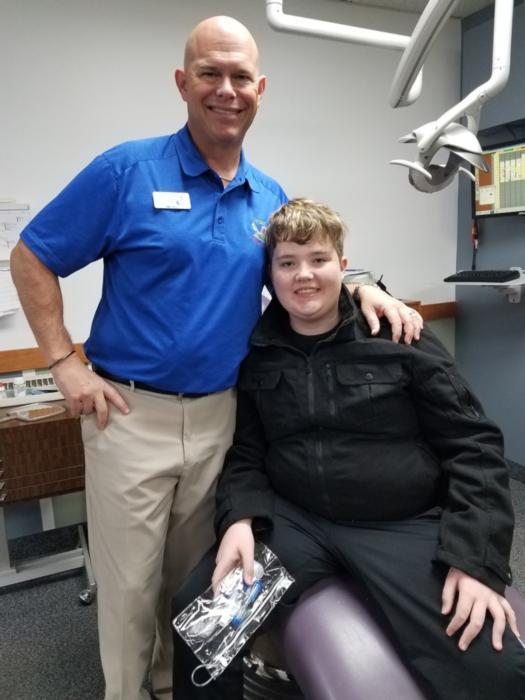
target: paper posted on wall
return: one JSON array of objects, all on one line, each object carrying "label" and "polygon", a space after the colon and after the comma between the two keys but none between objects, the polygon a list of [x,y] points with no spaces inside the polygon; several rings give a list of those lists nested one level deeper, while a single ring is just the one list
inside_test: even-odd
[{"label": "paper posted on wall", "polygon": [[9,261],[12,250],[18,240],[20,232],[28,221],[30,208],[29,204],[16,202],[13,198],[0,198],[0,316],[11,314],[15,312],[21,307],[16,290],[11,278]]},{"label": "paper posted on wall", "polygon": [[11,278],[11,275],[9,266],[0,260],[0,316],[5,316],[16,312],[20,307],[20,302],[14,285]]}]

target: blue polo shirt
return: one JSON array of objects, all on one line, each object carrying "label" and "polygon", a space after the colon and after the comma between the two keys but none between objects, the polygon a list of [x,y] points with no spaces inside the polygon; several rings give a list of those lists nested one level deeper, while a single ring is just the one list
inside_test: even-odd
[{"label": "blue polo shirt", "polygon": [[[269,215],[287,200],[284,191],[276,182],[249,164],[242,155],[236,177],[225,190],[218,175],[208,167],[195,147],[186,126],[174,135],[125,143],[100,155],[30,222],[21,235],[24,242],[47,267],[63,278],[97,259],[104,259],[103,291],[84,350],[94,364],[119,377],[133,379],[167,391],[184,392],[213,392],[235,385],[238,367],[248,349],[248,338],[260,314],[265,262],[264,231]],[[164,208],[165,202],[155,205],[152,192],[183,193],[173,208]]]}]

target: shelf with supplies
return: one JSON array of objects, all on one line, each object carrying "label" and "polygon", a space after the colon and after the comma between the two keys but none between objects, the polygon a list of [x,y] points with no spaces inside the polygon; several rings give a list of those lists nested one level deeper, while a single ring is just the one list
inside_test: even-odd
[{"label": "shelf with supplies", "polygon": [[72,417],[66,409],[65,402],[61,402],[63,411],[35,422],[20,420],[16,415],[7,416],[7,409],[0,409],[0,418],[9,417],[0,427],[0,588],[79,568],[85,568],[89,586],[79,594],[82,602],[91,602],[96,587],[82,524],[78,526],[79,546],[64,552],[15,562],[11,561],[5,519],[4,506],[24,501],[39,500],[43,520],[46,512],[47,529],[54,529],[54,518],[51,497],[84,489],[84,454],[79,420]]},{"label": "shelf with supplies", "polygon": [[[38,348],[26,348],[4,351],[0,351],[0,409],[26,404],[62,400],[63,396],[55,385],[51,371],[45,367],[46,363],[42,354]],[[76,342],[74,349],[82,361],[87,365],[88,361],[84,353],[82,344]]]},{"label": "shelf with supplies", "polygon": [[[40,351],[36,348],[0,351],[0,377],[11,393],[16,378],[23,377],[26,394],[15,397],[6,397],[5,403],[0,405],[0,588],[80,568],[85,568],[88,585],[79,595],[81,602],[88,604],[93,598],[96,588],[83,526],[78,526],[79,547],[64,552],[13,562],[10,555],[4,508],[24,501],[39,501],[44,531],[55,529],[52,497],[84,490],[84,453],[79,419],[72,417],[53,382],[48,370],[26,369],[32,367],[42,368],[46,364]],[[81,344],[74,346],[80,357],[86,361]],[[14,405],[27,404],[27,416],[23,416],[24,406],[16,412]],[[38,402],[46,402],[46,415],[42,414]]]},{"label": "shelf with supplies", "polygon": [[505,295],[510,303],[520,303],[522,294],[522,288],[525,284],[525,271],[522,267],[515,266],[507,269],[493,270],[463,270],[444,279],[444,282],[464,286],[491,287],[496,289]]},{"label": "shelf with supplies", "polygon": [[49,370],[25,370],[15,374],[0,374],[0,409],[28,404],[59,400],[63,399],[63,396],[55,385],[53,377]]}]

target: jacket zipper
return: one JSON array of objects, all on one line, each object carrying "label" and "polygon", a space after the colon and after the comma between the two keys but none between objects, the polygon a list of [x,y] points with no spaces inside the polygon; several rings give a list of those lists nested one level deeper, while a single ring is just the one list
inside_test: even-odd
[{"label": "jacket zipper", "polygon": [[334,392],[335,394],[334,385],[334,379],[332,367],[331,363],[327,363],[326,366],[327,382],[329,393],[329,414],[334,418],[336,413],[335,409]]},{"label": "jacket zipper", "polygon": [[[323,465],[323,443],[320,436],[315,439],[315,449],[314,454],[315,464],[315,468],[319,481],[319,485],[327,515],[331,513],[330,500],[326,490]],[[308,399],[308,411],[311,418],[315,417],[315,410],[313,373],[310,360],[310,356],[308,356],[306,366],[307,395]],[[322,427],[319,427],[317,432],[322,435]]]}]

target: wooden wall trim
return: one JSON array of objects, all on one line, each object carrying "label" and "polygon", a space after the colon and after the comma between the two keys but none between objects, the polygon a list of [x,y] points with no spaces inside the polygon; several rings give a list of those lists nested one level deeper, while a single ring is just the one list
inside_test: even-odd
[{"label": "wooden wall trim", "polygon": [[423,318],[423,319],[428,321],[446,318],[455,318],[456,314],[456,302],[448,302],[429,304],[425,304],[416,300],[411,300],[403,299],[404,303],[419,312]]},{"label": "wooden wall trim", "polygon": [[425,304],[421,304],[419,310],[424,320],[428,321],[449,318],[456,318],[456,302],[442,302],[444,303]]},{"label": "wooden wall trim", "polygon": [[[37,368],[46,368],[46,363],[39,348],[35,347],[34,348],[16,349],[5,351],[0,351],[0,373],[17,372],[23,370]],[[83,344],[76,343],[75,348],[82,359],[87,362],[86,358],[83,351]]]},{"label": "wooden wall trim", "polygon": [[[0,351],[0,373],[18,372],[25,369],[42,368],[46,366],[43,356],[38,348],[26,348],[4,351]],[[454,318],[456,315],[456,302],[449,302],[430,304],[423,304],[419,301],[405,300],[407,304],[418,311],[423,317],[424,321],[436,320],[444,318]],[[74,345],[82,359],[87,363],[87,360],[83,352],[83,348],[82,344],[78,343]]]}]

